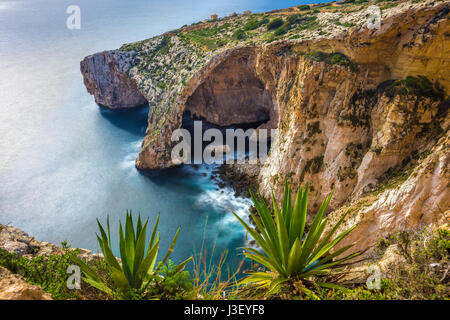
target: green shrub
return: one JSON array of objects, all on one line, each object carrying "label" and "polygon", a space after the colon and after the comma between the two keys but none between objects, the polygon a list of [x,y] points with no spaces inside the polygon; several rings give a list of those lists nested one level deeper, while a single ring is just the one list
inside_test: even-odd
[{"label": "green shrub", "polygon": [[391,245],[396,245],[398,252],[404,259],[391,264],[386,271],[386,278],[381,279],[381,289],[368,290],[366,286],[333,290],[316,288],[315,293],[319,298],[342,300],[340,299],[363,300],[433,300],[438,299],[447,301],[450,297],[447,278],[450,254],[450,233],[448,229],[441,228],[436,231],[428,228],[418,231],[401,231],[387,238],[382,238],[377,245],[378,250],[384,251]]},{"label": "green shrub", "polygon": [[388,279],[386,281],[384,291],[391,299],[448,299],[450,295],[447,287],[448,283],[446,279],[450,261],[450,233],[448,229],[441,228],[437,230],[433,230],[429,227],[417,232],[405,231],[401,231],[390,237],[390,241],[397,246],[399,253],[402,255],[406,262],[395,264],[388,271]]},{"label": "green shrub", "polygon": [[304,11],[310,10],[310,6],[308,5],[301,5],[297,7],[299,10]]},{"label": "green shrub", "polygon": [[284,20],[281,18],[276,18],[272,20],[267,24],[267,30],[274,30],[278,28],[284,24]]},{"label": "green shrub", "polygon": [[408,76],[406,79],[400,80],[391,81],[389,85],[385,89],[386,94],[390,97],[392,97],[397,94],[406,95],[411,94],[415,95],[419,97],[426,97],[430,98],[434,100],[445,100],[445,92],[436,81],[434,84],[424,76]]},{"label": "green shrub", "polygon": [[269,23],[271,21],[266,17],[264,17],[261,21],[261,25],[264,25]]},{"label": "green shrub", "polygon": [[[332,249],[353,230],[353,227],[343,232],[332,240],[333,235],[344,220],[345,214],[326,235],[323,234],[328,220],[323,217],[331,199],[331,193],[322,203],[308,231],[306,231],[306,224],[308,193],[308,184],[305,189],[299,188],[293,208],[291,205],[291,189],[286,181],[282,208],[279,207],[272,192],[272,199],[275,221],[263,197],[259,193],[257,197],[251,192],[252,201],[259,216],[250,213],[259,233],[242,220],[237,214],[233,213],[261,248],[262,252],[252,248],[244,248],[246,257],[264,266],[272,272],[253,272],[247,277],[240,281],[239,284],[254,284],[259,288],[268,289],[266,294],[272,294],[278,292],[284,283],[302,280],[315,276],[328,274],[332,270],[346,265],[345,261],[357,256],[359,252],[334,260],[353,246],[349,245],[331,253]],[[307,287],[302,290],[308,291]]]},{"label": "green shrub", "polygon": [[163,55],[169,54],[168,53],[170,49],[170,46],[171,42],[170,37],[166,36],[164,36],[160,44],[157,49],[158,50],[158,54]]},{"label": "green shrub", "polygon": [[136,42],[122,45],[122,48],[121,46],[120,50],[129,51],[140,51],[142,48],[142,42],[140,41],[138,42]]},{"label": "green shrub", "polygon": [[329,64],[335,64],[344,66],[348,67],[354,72],[358,71],[358,66],[342,53],[333,53],[329,54],[324,52],[313,50],[306,54],[305,53],[305,58],[315,61],[324,61]]},{"label": "green shrub", "polygon": [[247,31],[249,30],[253,30],[259,28],[259,27],[268,23],[269,23],[269,19],[265,17],[266,18],[260,19],[262,20],[253,19],[249,21],[244,25],[243,30]]},{"label": "green shrub", "polygon": [[262,24],[262,22],[264,20],[261,20],[254,19],[249,21],[244,25],[243,30],[253,30],[259,28]]},{"label": "green shrub", "polygon": [[285,23],[274,31],[274,35],[277,36],[282,35],[288,32],[289,30],[289,24],[287,23]]},{"label": "green shrub", "polygon": [[246,38],[246,35],[244,31],[245,30],[240,29],[236,30],[233,34],[233,38],[237,39],[238,40],[242,40]]},{"label": "green shrub", "polygon": [[444,99],[444,93],[442,88],[440,88],[438,84],[434,84],[425,77],[423,76],[416,77],[408,76],[403,82],[407,89],[415,94],[419,96],[423,96],[440,99],[440,100]]},{"label": "green shrub", "polygon": [[63,242],[63,253],[46,256],[36,256],[30,259],[25,257],[20,257],[15,253],[11,253],[0,248],[0,265],[14,273],[23,276],[28,283],[42,287],[44,291],[51,294],[53,299],[76,299],[81,297],[83,293],[76,290],[68,290],[66,283],[68,275],[67,270],[72,263],[72,258],[78,254],[80,250],[72,250]]},{"label": "green shrub", "polygon": [[290,15],[287,19],[287,22],[291,25],[297,23],[300,18],[301,17],[297,14],[292,14],[294,15]]},{"label": "green shrub", "polygon": [[328,56],[329,55],[323,52],[313,50],[305,54],[305,58],[315,61],[325,61],[327,58]]},{"label": "green shrub", "polygon": [[346,61],[345,57],[343,55],[339,54],[333,54],[331,58],[331,62],[335,64],[339,64],[340,65],[345,63]]},{"label": "green shrub", "polygon": [[[143,225],[139,214],[135,230],[133,222],[132,214],[127,211],[126,215],[125,232],[120,222],[119,231],[121,264],[112,253],[109,220],[108,216],[106,232],[98,220],[97,221],[101,236],[97,235],[97,239],[112,279],[112,284],[106,281],[91,267],[82,260],[76,257],[71,258],[78,265],[85,275],[84,281],[101,291],[106,293],[111,296],[116,296],[129,299],[143,295],[152,281],[157,277],[159,269],[154,270],[159,249],[159,233],[157,229],[159,221],[159,215],[154,226],[152,234],[146,250],[146,233],[148,222],[148,218]],[[165,264],[170,256],[179,234],[180,227],[174,237],[170,247],[160,265],[161,266]],[[193,257],[190,257],[175,268],[176,272],[181,272],[185,266]]]},{"label": "green shrub", "polygon": [[168,264],[159,266],[161,277],[155,277],[154,282],[151,287],[149,287],[146,297],[153,299],[170,300],[174,300],[195,298],[193,295],[193,281],[188,271],[179,271],[174,263],[170,259]]},{"label": "green shrub", "polygon": [[304,30],[311,29],[315,28],[319,26],[319,24],[317,21],[317,17],[315,16],[306,16],[308,17],[303,17],[299,19],[299,24],[301,24],[297,27],[299,31]]}]

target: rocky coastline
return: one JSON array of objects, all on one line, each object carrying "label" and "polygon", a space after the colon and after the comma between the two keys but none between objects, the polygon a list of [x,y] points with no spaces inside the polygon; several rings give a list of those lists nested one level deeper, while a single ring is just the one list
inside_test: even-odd
[{"label": "rocky coastline", "polygon": [[[174,166],[170,156],[172,131],[181,127],[183,114],[187,112],[218,126],[265,121],[259,128],[278,129],[279,137],[272,145],[266,162],[256,170],[243,166],[223,166],[214,173],[220,177],[220,185],[227,184],[234,188],[237,195],[248,196],[247,188],[258,189],[268,199],[272,190],[277,198],[281,196],[285,180],[292,182],[294,190],[308,181],[311,185],[308,210],[313,213],[322,200],[333,190],[333,197],[330,204],[331,218],[336,219],[347,209],[355,212],[347,218],[346,228],[357,223],[359,247],[373,247],[375,239],[403,228],[412,229],[442,221],[449,213],[450,202],[448,143],[450,118],[449,114],[450,72],[449,1],[402,1],[382,7],[379,29],[368,27],[366,15],[368,4],[331,5],[302,12],[298,7],[261,14],[235,15],[186,27],[146,40],[124,45],[120,49],[92,55],[80,62],[85,85],[100,105],[113,108],[134,106],[147,101],[150,106],[147,132],[135,166],[142,170],[160,170]],[[233,38],[234,32],[244,25],[277,18],[290,20],[287,31],[277,37],[262,24],[242,38]],[[418,160],[415,169],[408,169],[411,159]],[[402,178],[394,177],[391,172],[397,172]],[[202,38],[201,32],[207,32],[209,36]],[[384,183],[388,176],[394,181]]]},{"label": "rocky coastline", "polygon": [[[272,142],[268,157],[264,163],[223,164],[213,171],[211,177],[219,188],[231,187],[236,197],[250,197],[249,190],[258,191],[269,201],[272,193],[280,200],[287,180],[295,191],[308,182],[310,186],[307,223],[313,218],[323,199],[333,191],[327,215],[329,228],[346,216],[337,233],[356,227],[335,249],[353,245],[350,251],[364,253],[339,282],[360,285],[366,283],[368,267],[376,264],[384,277],[396,265],[414,261],[407,253],[413,237],[417,248],[427,251],[427,240],[444,229],[447,246],[450,212],[450,0],[399,0],[355,3],[337,2],[312,6],[306,10],[295,7],[254,14],[235,14],[221,18],[217,17],[138,42],[125,44],[120,49],[91,54],[80,62],[80,70],[87,90],[101,108],[126,109],[149,105],[148,125],[135,166],[142,171],[164,170],[180,164],[171,159],[172,133],[183,126],[183,117],[186,113],[220,127],[258,124],[257,129],[278,129],[278,138]],[[0,225],[0,250],[27,259],[63,255],[66,247],[37,240],[16,227]],[[27,282],[19,273],[0,266],[0,299],[49,300],[53,297],[40,287]],[[431,264],[425,259],[425,271],[439,276],[441,289],[448,290],[449,263],[447,257]],[[381,22],[378,28],[371,28],[366,15],[369,5],[379,5]],[[87,261],[101,260],[103,256],[85,249],[76,249],[79,257]],[[282,19],[284,29],[278,32],[267,28],[267,22]],[[406,245],[394,237],[399,234],[409,237]]]},{"label": "rocky coastline", "polygon": [[249,164],[247,159],[246,163],[222,164],[217,169],[212,172],[212,177],[216,182],[219,188],[227,186],[231,187],[234,191],[234,195],[237,197],[242,197],[249,198],[250,196],[249,189],[256,193],[258,190],[258,177],[260,168],[260,164]]}]

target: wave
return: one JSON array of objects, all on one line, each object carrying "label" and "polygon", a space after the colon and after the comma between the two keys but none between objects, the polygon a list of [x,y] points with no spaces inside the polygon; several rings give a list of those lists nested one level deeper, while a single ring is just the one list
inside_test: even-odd
[{"label": "wave", "polygon": [[123,169],[132,169],[133,173],[135,173],[136,172],[135,163],[136,158],[141,148],[141,143],[142,143],[141,139],[132,142],[126,145],[125,150],[126,155],[125,156],[119,166]]},{"label": "wave", "polygon": [[248,215],[250,207],[252,204],[251,200],[243,197],[236,197],[233,190],[229,186],[221,189],[205,190],[198,198],[195,205],[213,211],[215,216],[210,216],[212,225],[208,229],[210,236],[217,235],[217,241],[221,243],[234,241],[238,239],[243,239],[245,234],[245,230],[238,220],[234,216],[232,212],[236,213],[241,218],[248,223],[249,221]]}]

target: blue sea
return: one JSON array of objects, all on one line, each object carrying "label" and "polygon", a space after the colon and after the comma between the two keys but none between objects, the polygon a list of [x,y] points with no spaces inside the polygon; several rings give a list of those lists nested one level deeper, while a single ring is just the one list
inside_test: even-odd
[{"label": "blue sea", "polygon": [[[153,1],[137,0],[18,0],[10,1],[0,0],[0,224],[9,224],[22,229],[39,240],[57,243],[65,240],[72,246],[99,251],[95,235],[97,231],[96,218],[104,222],[109,214],[114,238],[117,243],[118,220],[123,220],[127,209],[149,218],[151,225],[160,216],[161,249],[165,252],[178,227],[182,229],[171,259],[178,263],[203,247],[217,256],[228,250],[228,263],[233,269],[242,258],[235,249],[245,244],[245,231],[232,215],[231,210],[246,217],[250,204],[250,200],[234,196],[232,189],[220,189],[210,177],[213,168],[204,165],[197,168],[187,165],[146,176],[135,169],[134,162],[146,129],[148,108],[128,111],[105,110],[95,104],[93,97],[86,92],[79,69],[79,63],[85,56],[100,51],[118,48],[124,43],[145,39],[181,26],[202,20],[215,13],[221,16],[246,10],[260,12],[307,3],[312,1],[220,0],[216,1],[182,0]],[[69,30],[66,26],[68,5],[78,5],[81,9],[81,30]]]}]

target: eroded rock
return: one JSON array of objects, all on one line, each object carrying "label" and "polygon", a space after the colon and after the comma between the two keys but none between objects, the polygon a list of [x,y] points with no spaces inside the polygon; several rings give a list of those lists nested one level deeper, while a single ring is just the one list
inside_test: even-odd
[{"label": "eroded rock", "polygon": [[0,266],[0,300],[51,300],[51,296],[43,291],[42,288],[28,283],[20,276],[12,273],[6,269]]},{"label": "eroded rock", "polygon": [[80,64],[85,86],[90,94],[94,95],[96,103],[101,106],[114,109],[121,108],[130,108],[142,106],[147,104],[147,100],[138,89],[135,81],[126,74],[130,67],[132,62],[133,53],[129,52],[115,51],[106,51],[86,57]]}]

